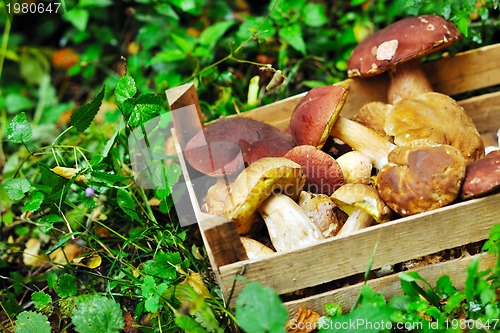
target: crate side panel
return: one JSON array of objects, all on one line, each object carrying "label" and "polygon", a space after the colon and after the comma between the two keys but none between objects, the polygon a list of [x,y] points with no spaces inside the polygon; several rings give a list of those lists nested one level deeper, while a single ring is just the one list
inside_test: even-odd
[{"label": "crate side panel", "polygon": [[492,93],[486,94],[470,98],[459,102],[469,116],[470,116],[480,133],[496,132],[500,127],[500,91]]},{"label": "crate side panel", "polygon": [[[490,230],[500,219],[498,208],[500,201],[500,194],[457,204],[433,211],[371,227],[349,236],[329,239],[314,246],[285,253],[280,253],[261,260],[242,262],[220,267],[222,282],[227,288],[232,282],[234,276],[240,273],[245,265],[244,277],[251,281],[258,281],[272,287],[280,294],[286,293],[321,284],[359,273],[364,272],[374,252],[373,270],[378,268],[458,246],[486,239]],[[234,295],[238,295],[244,285],[238,282]]]},{"label": "crate side panel", "polygon": [[468,51],[461,53],[454,57],[444,58],[424,64],[424,69],[435,90],[445,94],[452,95],[500,84],[500,67],[498,61],[500,58],[500,43]]},{"label": "crate side panel", "polygon": [[[460,290],[464,288],[465,283],[467,276],[466,272],[469,265],[473,260],[480,259],[480,270],[485,270],[489,268],[493,268],[496,262],[496,257],[492,255],[480,254],[481,255],[468,256],[411,270],[419,274],[433,286],[440,277],[444,275],[450,276],[455,287]],[[344,312],[348,312],[355,303],[362,287],[365,283],[359,283],[354,285],[293,301],[287,302],[285,304],[291,315],[296,314],[301,306],[315,311],[324,315],[324,306],[328,303],[340,304]],[[388,276],[367,281],[367,285],[371,286],[376,292],[384,295],[387,300],[402,293],[400,281],[398,274],[393,274]]]}]

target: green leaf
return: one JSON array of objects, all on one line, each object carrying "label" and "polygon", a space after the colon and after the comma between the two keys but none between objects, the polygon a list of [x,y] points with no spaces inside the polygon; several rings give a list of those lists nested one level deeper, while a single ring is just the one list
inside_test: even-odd
[{"label": "green leaf", "polygon": [[99,110],[100,106],[101,106],[105,91],[105,88],[103,87],[96,97],[89,103],[82,106],[76,109],[72,114],[70,120],[71,124],[76,128],[78,132],[82,132],[86,130],[90,125],[95,116]]},{"label": "green leaf", "polygon": [[196,14],[197,12],[196,1],[194,0],[170,0],[169,2],[183,11],[192,14]]},{"label": "green leaf", "polygon": [[77,293],[77,284],[76,277],[73,275],[66,273],[59,277],[56,283],[55,288],[56,293],[62,298],[70,297],[71,296],[75,296]]},{"label": "green leaf", "polygon": [[325,25],[328,21],[325,10],[325,7],[321,4],[307,3],[302,10],[304,23],[308,26],[317,28]]},{"label": "green leaf", "polygon": [[237,299],[235,312],[238,324],[248,333],[260,333],[264,332],[277,333],[285,332],[285,325],[288,319],[288,313],[277,293],[272,288],[255,283],[249,283],[243,290]]},{"label": "green leaf", "polygon": [[146,276],[141,287],[142,296],[146,299],[144,305],[145,303],[145,310],[152,313],[156,313],[162,308],[162,304],[160,303],[162,295],[168,288],[168,284],[162,283],[157,286],[153,277],[151,276]]},{"label": "green leaf", "polygon": [[28,98],[25,96],[21,94],[15,93],[13,93],[6,96],[5,105],[7,109],[7,112],[11,114],[17,113],[21,111],[32,109],[34,107],[34,103]]},{"label": "green leaf", "polygon": [[303,38],[301,26],[298,24],[293,24],[293,25],[281,28],[279,31],[279,37],[285,41],[296,50],[300,52],[304,55],[306,54],[306,46]]},{"label": "green leaf", "polygon": [[51,296],[42,291],[38,291],[40,292],[34,292],[31,296],[31,298],[34,303],[35,309],[40,310],[48,305],[52,302],[52,300]]},{"label": "green leaf", "polygon": [[25,193],[29,191],[31,187],[30,183],[29,182],[26,178],[16,178],[12,179],[9,179],[4,182],[3,186],[7,193],[10,199],[10,200],[15,201],[21,200],[25,197]]},{"label": "green leaf", "polygon": [[44,315],[31,311],[24,311],[19,314],[16,318],[15,326],[14,329],[14,333],[51,333],[51,327],[47,317]]},{"label": "green leaf", "polygon": [[135,81],[131,76],[125,75],[119,79],[114,92],[114,96],[117,104],[122,108],[124,101],[128,99],[134,97],[137,92]]},{"label": "green leaf", "polygon": [[120,183],[124,182],[132,178],[130,177],[126,177],[108,173],[99,171],[93,171],[91,174],[93,182],[94,181],[101,182],[106,184],[112,187],[116,187],[120,185]]},{"label": "green leaf", "polygon": [[40,83],[44,76],[48,75],[50,68],[50,64],[47,58],[41,50],[36,48],[27,48],[22,51],[20,59],[20,74],[28,83],[32,84],[36,84]]},{"label": "green leaf", "polygon": [[154,276],[165,280],[173,281],[178,278],[176,266],[180,266],[182,262],[181,255],[177,252],[160,252],[155,255],[154,260],[149,260],[143,263],[142,268],[143,274]]},{"label": "green leaf", "polygon": [[[330,322],[326,325],[320,325],[319,333],[333,332],[354,333],[369,333],[388,332],[382,324],[383,323],[388,325],[396,319],[400,319],[401,316],[399,311],[391,308],[386,305],[381,306],[372,306],[356,308],[348,314],[338,317],[332,318]],[[342,327],[342,331],[338,329]]]},{"label": "green leaf", "polygon": [[203,31],[199,37],[199,41],[201,45],[210,46],[215,44],[235,23],[234,21],[221,21],[223,22],[218,22],[210,26]]},{"label": "green leaf", "polygon": [[89,11],[85,9],[77,8],[73,8],[63,15],[64,19],[69,22],[76,28],[80,31],[85,31],[88,23],[89,15]]},{"label": "green leaf", "polygon": [[32,192],[28,200],[26,201],[22,210],[24,212],[29,211],[33,212],[39,209],[44,199],[44,195],[42,192],[38,191],[33,191],[35,192]]},{"label": "green leaf", "polygon": [[140,219],[138,215],[135,210],[135,205],[130,193],[125,190],[121,189],[120,188],[117,192],[117,202],[120,208],[130,217],[139,222],[140,222]]},{"label": "green leaf", "polygon": [[120,306],[115,300],[102,296],[93,294],[95,295],[87,295],[79,296],[76,300],[76,308],[71,316],[72,322],[75,327],[75,331],[79,333],[120,333],[124,326],[124,323]]},{"label": "green leaf", "polygon": [[159,115],[162,108],[164,99],[159,95],[152,93],[148,93],[133,99],[129,99],[125,101],[125,116],[127,119],[129,124],[133,126],[139,126],[145,122]]},{"label": "green leaf", "polygon": [[6,132],[8,140],[14,143],[21,143],[26,142],[30,140],[32,135],[32,130],[30,124],[27,120],[26,115],[23,111],[14,117],[10,123],[9,127]]},{"label": "green leaf", "polygon": [[175,319],[175,323],[182,329],[186,332],[189,333],[205,333],[208,331],[205,329],[197,322],[192,318],[186,315],[180,315],[182,316],[177,316]]}]

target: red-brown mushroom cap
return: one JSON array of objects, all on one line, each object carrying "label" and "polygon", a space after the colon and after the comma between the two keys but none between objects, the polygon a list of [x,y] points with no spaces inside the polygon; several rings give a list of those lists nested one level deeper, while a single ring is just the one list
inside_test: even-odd
[{"label": "red-brown mushroom cap", "polygon": [[347,97],[347,91],[344,87],[331,85],[314,88],[311,90],[302,98],[293,111],[290,122],[290,130],[294,141],[296,145],[311,145],[320,148],[324,145],[337,118],[344,104]]},{"label": "red-brown mushroom cap", "polygon": [[195,169],[208,175],[214,175],[231,174],[242,170],[246,164],[250,164],[264,157],[283,157],[294,145],[291,136],[268,124],[243,117],[234,117],[230,118],[222,118],[207,125],[192,138],[185,146],[185,157],[189,164]]},{"label": "red-brown mushroom cap", "polygon": [[307,145],[300,146],[297,146],[290,150],[284,157],[289,159],[300,165],[302,168],[306,177],[305,190],[313,193],[331,195],[335,190],[344,185],[344,177],[341,168],[334,158],[316,147]]},{"label": "red-brown mushroom cap", "polygon": [[354,49],[348,61],[348,77],[366,77],[376,75],[386,71],[394,65],[415,59],[436,52],[457,42],[461,37],[459,30],[454,24],[437,15],[420,15],[422,16],[409,17],[396,22],[375,33],[366,39]]},{"label": "red-brown mushroom cap", "polygon": [[474,162],[467,166],[466,176],[463,183],[460,195],[461,199],[467,199],[482,196],[490,193],[500,188],[500,150],[496,150],[490,152],[484,157]]}]

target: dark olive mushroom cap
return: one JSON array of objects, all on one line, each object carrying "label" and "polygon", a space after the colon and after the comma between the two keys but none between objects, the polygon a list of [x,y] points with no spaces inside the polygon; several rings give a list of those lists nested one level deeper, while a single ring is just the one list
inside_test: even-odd
[{"label": "dark olive mushroom cap", "polygon": [[396,147],[388,156],[389,163],[380,170],[377,176],[377,188],[381,197],[390,208],[402,216],[407,216],[439,208],[453,202],[458,196],[462,182],[465,176],[466,164],[465,159],[459,150],[453,146],[436,144],[426,140],[416,140],[404,146]]},{"label": "dark olive mushroom cap", "polygon": [[314,88],[311,90],[302,98],[293,111],[290,121],[290,131],[296,145],[311,145],[320,148],[324,145],[337,118],[344,104],[347,97],[347,89],[341,86],[331,85]]},{"label": "dark olive mushroom cap", "polygon": [[461,189],[460,197],[463,199],[467,199],[482,196],[491,193],[500,188],[500,150],[496,150],[490,152],[484,157],[474,162],[467,166],[466,176]]},{"label": "dark olive mushroom cap", "polygon": [[353,51],[348,61],[348,77],[366,77],[376,75],[386,71],[395,65],[433,53],[452,45],[460,39],[461,35],[457,27],[452,23],[437,15],[420,15],[422,16],[409,17],[396,22],[380,30],[369,37],[359,44]]},{"label": "dark olive mushroom cap", "polygon": [[205,174],[215,176],[225,174],[231,174],[242,170],[246,164],[250,164],[264,157],[283,157],[294,145],[291,136],[268,124],[243,117],[234,117],[230,118],[222,118],[206,125],[185,145],[185,156],[188,163],[195,169]]},{"label": "dark olive mushroom cap", "polygon": [[283,156],[289,159],[300,165],[302,168],[306,177],[305,190],[313,193],[330,195],[345,183],[343,173],[339,165],[333,157],[314,146],[306,145],[296,146]]}]

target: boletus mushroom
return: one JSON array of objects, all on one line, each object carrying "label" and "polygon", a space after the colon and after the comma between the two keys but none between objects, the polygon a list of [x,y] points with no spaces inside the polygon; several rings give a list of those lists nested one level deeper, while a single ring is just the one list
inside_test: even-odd
[{"label": "boletus mushroom", "polygon": [[457,198],[463,180],[465,176],[466,166],[465,159],[459,150],[453,146],[437,144],[427,140],[416,140],[404,146],[398,146],[388,156],[389,163],[380,170],[377,176],[377,186],[380,196],[390,208],[402,216],[407,216],[439,208],[451,203]]},{"label": "boletus mushroom", "polygon": [[466,170],[466,174],[460,193],[460,199],[468,199],[483,196],[494,192],[500,188],[500,150],[495,150],[490,152],[484,157],[468,165]]},{"label": "boletus mushroom", "polygon": [[402,19],[378,31],[356,46],[348,60],[348,77],[367,77],[376,75],[389,71],[391,80],[389,88],[387,102],[391,104],[401,99],[419,95],[433,90],[431,85],[421,67],[420,58],[443,49],[456,43],[461,37],[459,30],[454,24],[437,15],[422,15]]},{"label": "boletus mushroom", "polygon": [[325,238],[330,238],[336,235],[341,229],[348,217],[331,199],[327,194],[315,194],[310,192],[302,191],[298,201],[298,204],[306,214],[319,228]]},{"label": "boletus mushroom", "polygon": [[369,185],[350,183],[343,186],[333,193],[331,197],[332,201],[349,216],[337,236],[346,236],[371,225],[375,221],[381,223],[389,221],[392,213],[390,209],[380,197],[376,189]]}]

